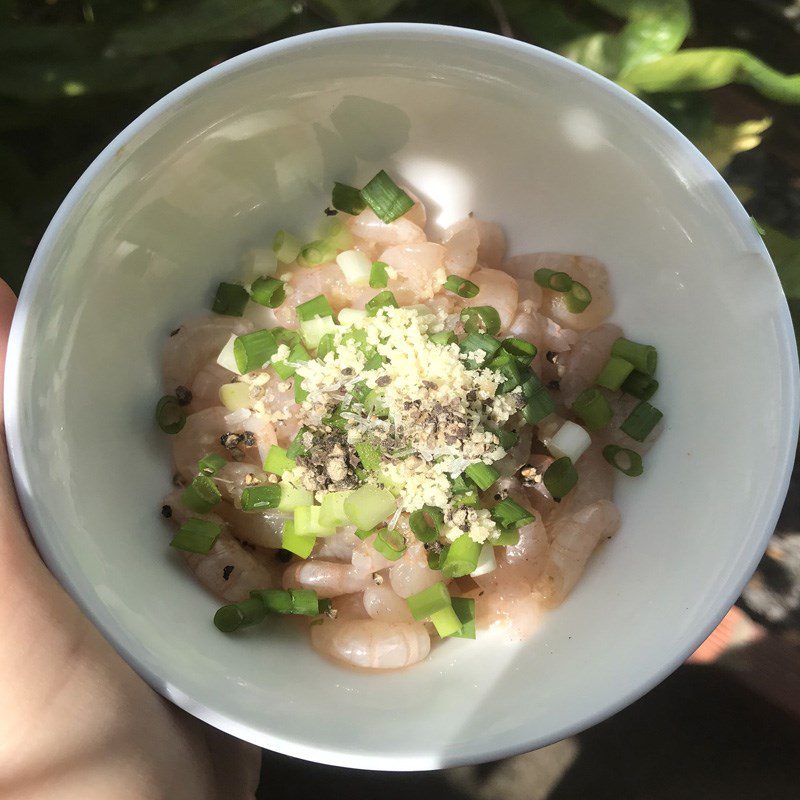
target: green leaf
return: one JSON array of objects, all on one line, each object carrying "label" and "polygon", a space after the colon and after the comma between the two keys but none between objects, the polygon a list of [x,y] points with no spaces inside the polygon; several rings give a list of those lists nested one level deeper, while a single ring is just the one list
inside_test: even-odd
[{"label": "green leaf", "polygon": [[693,91],[713,89],[732,83],[739,83],[752,86],[764,95],[774,100],[790,103],[800,103],[800,74],[786,75],[774,69],[744,50],[723,48],[698,48],[685,50],[664,57],[651,63],[640,64],[627,71],[620,82],[632,91],[656,92],[665,91]]},{"label": "green leaf", "polygon": [[566,44],[561,50],[562,54],[612,79],[617,79],[638,65],[657,60],[665,55],[674,53],[679,49],[689,32],[692,21],[691,10],[687,0],[592,0],[593,4],[628,21],[619,33],[591,33]]},{"label": "green leaf", "polygon": [[257,37],[275,28],[292,14],[290,0],[186,0],[178,3],[172,3],[149,15],[143,20],[121,27],[111,39],[110,47],[114,52],[125,55],[148,55],[168,52],[200,43],[230,41],[236,42]]},{"label": "green leaf", "polygon": [[694,143],[701,151],[717,170],[721,171],[730,164],[735,155],[755,148],[761,143],[762,135],[768,130],[772,123],[772,118],[766,118],[759,120],[750,120],[731,125],[714,124],[703,136],[698,138]]},{"label": "green leaf", "polygon": [[661,114],[688,138],[694,142],[707,134],[713,126],[713,109],[710,101],[705,94],[688,92],[678,93],[665,92],[651,95],[645,95],[641,98]]},{"label": "green leaf", "polygon": [[800,238],[792,238],[777,230],[768,226],[763,226],[763,238],[775,265],[783,287],[784,292],[789,299],[800,300]]},{"label": "green leaf", "polygon": [[542,0],[532,3],[528,0],[503,0],[502,5],[513,31],[516,36],[551,50],[558,50],[568,42],[589,33],[591,29],[585,23],[570,16],[565,12],[561,3],[553,0]]},{"label": "green leaf", "polygon": [[335,17],[335,21],[341,24],[354,24],[377,21],[388,15],[400,4],[401,0],[316,0],[314,5],[325,9]]}]

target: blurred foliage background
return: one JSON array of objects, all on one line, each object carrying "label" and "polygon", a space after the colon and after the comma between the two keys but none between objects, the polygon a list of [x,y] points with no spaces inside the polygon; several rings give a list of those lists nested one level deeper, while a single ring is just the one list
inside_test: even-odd
[{"label": "blurred foliage background", "polygon": [[0,0],[0,274],[17,290],[40,236],[69,187],[108,141],[147,106],[174,87],[218,62],[251,48],[284,37],[331,26],[380,21],[412,21],[458,25],[502,33],[556,51],[611,78],[649,103],[691,138],[725,176],[757,220],[778,267],[797,322],[800,318],[800,0],[408,0]]}]

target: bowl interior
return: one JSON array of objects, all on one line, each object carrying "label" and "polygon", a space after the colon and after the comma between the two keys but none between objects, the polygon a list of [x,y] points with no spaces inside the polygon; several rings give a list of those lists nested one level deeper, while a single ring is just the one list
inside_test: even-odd
[{"label": "bowl interior", "polygon": [[[677,664],[730,605],[762,550],[781,498],[794,445],[796,360],[783,299],[772,266],[747,216],[708,164],[669,126],[613,86],[551,55],[488,35],[414,26],[371,26],[304,37],[248,54],[185,86],[143,117],[99,159],[59,213],[36,258],[15,324],[8,399],[9,431],[19,488],[40,549],[67,587],[138,670],[171,699],[222,728],[276,750],[335,764],[394,769],[426,768],[489,758],[547,743],[620,707]],[[207,308],[217,281],[238,276],[238,256],[249,246],[267,244],[278,227],[302,230],[320,217],[334,180],[360,183],[384,167],[422,192],[435,219],[444,224],[471,210],[506,227],[512,253],[553,249],[595,255],[611,267],[619,321],[631,337],[658,345],[662,386],[656,398],[669,423],[641,478],[617,481],[624,522],[618,536],[596,555],[586,576],[563,607],[545,617],[535,638],[514,647],[493,636],[436,647],[429,661],[408,672],[358,675],[321,660],[291,625],[269,625],[229,639],[210,625],[216,602],[185,574],[156,512],[170,484],[169,446],[153,425],[161,343],[172,327]]]}]

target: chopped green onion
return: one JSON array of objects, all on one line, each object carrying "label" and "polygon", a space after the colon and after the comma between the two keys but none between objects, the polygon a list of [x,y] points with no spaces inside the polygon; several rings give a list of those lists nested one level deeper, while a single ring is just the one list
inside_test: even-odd
[{"label": "chopped green onion", "polygon": [[250,597],[259,599],[263,604],[267,612],[281,614],[289,614],[293,613],[293,605],[291,595],[289,591],[281,589],[264,589],[262,590],[251,590]]},{"label": "chopped green onion", "polygon": [[277,445],[272,445],[266,456],[263,466],[265,472],[281,476],[287,470],[296,466],[296,461],[288,456],[285,449]]},{"label": "chopped green onion", "polygon": [[333,333],[325,333],[320,339],[316,351],[316,357],[319,359],[323,359],[329,353],[334,351],[334,341],[335,337]]},{"label": "chopped green onion", "polygon": [[444,522],[444,516],[441,509],[429,505],[425,505],[420,509],[411,513],[409,520],[409,525],[417,540],[424,543],[431,543],[437,539]]},{"label": "chopped green onion", "polygon": [[203,474],[211,476],[215,475],[218,471],[228,463],[224,457],[214,453],[209,453],[198,461],[198,471]]},{"label": "chopped green onion", "polygon": [[493,544],[499,546],[516,546],[519,542],[520,535],[518,528],[512,528],[508,529],[502,530],[493,541]]},{"label": "chopped green onion", "polygon": [[501,325],[499,314],[492,306],[473,306],[465,308],[461,311],[460,318],[465,330],[469,334],[485,334],[491,336],[499,332]]},{"label": "chopped green onion", "polygon": [[422,621],[430,618],[432,614],[447,608],[451,607],[451,599],[444,583],[438,582],[425,589],[408,597],[406,601],[409,609],[415,620]]},{"label": "chopped green onion", "polygon": [[324,295],[319,295],[301,304],[296,307],[296,313],[298,318],[301,322],[312,320],[317,317],[333,317],[333,311],[327,299]]},{"label": "chopped green onion", "polygon": [[271,358],[277,352],[278,346],[271,331],[267,330],[260,330],[237,337],[234,342],[234,356],[238,370],[242,374],[261,369]]},{"label": "chopped green onion", "polygon": [[629,436],[636,441],[643,442],[663,417],[663,413],[646,401],[641,401],[633,410],[621,425],[620,429]]},{"label": "chopped green onion", "polygon": [[655,373],[657,365],[657,349],[651,345],[642,344],[620,337],[614,343],[612,347],[611,354],[632,363],[637,370],[651,376]]},{"label": "chopped green onion", "polygon": [[270,485],[250,486],[243,489],[240,502],[242,510],[247,512],[278,508],[280,502],[282,491],[281,486],[274,484],[268,484]]},{"label": "chopped green onion", "polygon": [[440,571],[443,561],[446,556],[449,546],[445,546],[438,552],[432,550],[427,553],[427,560],[429,568],[436,571]]},{"label": "chopped green onion", "polygon": [[298,535],[295,531],[294,521],[287,519],[284,523],[282,535],[282,548],[298,556],[303,559],[307,559],[313,549],[316,539],[314,535]]},{"label": "chopped green onion", "polygon": [[392,514],[396,508],[396,499],[388,490],[379,488],[370,484],[366,484],[353,492],[345,502],[344,510],[350,522],[360,529],[365,530],[372,529]]},{"label": "chopped green onion", "polygon": [[527,403],[523,408],[522,415],[526,422],[530,424],[536,424],[555,411],[555,403],[544,385],[535,373],[531,373],[522,385],[522,391]]},{"label": "chopped green onion", "polygon": [[468,534],[464,533],[451,543],[446,556],[442,562],[441,570],[443,575],[450,578],[460,577],[469,574],[475,570],[481,550],[481,544],[472,540]]},{"label": "chopped green onion", "polygon": [[334,260],[336,256],[336,249],[326,240],[315,240],[303,246],[300,251],[298,262],[303,266],[310,267],[314,267]]},{"label": "chopped green onion", "polygon": [[285,344],[291,349],[301,343],[301,337],[298,331],[294,330],[290,330],[280,326],[270,329],[278,345]]},{"label": "chopped green onion", "polygon": [[472,598],[452,597],[451,600],[452,608],[458,618],[461,625],[461,630],[450,635],[454,637],[476,639],[476,625],[475,600]]},{"label": "chopped green onion", "polygon": [[248,384],[240,382],[228,383],[221,385],[218,393],[220,401],[225,407],[231,411],[249,407],[251,403],[250,388]]},{"label": "chopped green onion", "polygon": [[304,488],[300,487],[296,487],[284,482],[281,483],[281,493],[278,510],[288,512],[302,506],[309,506],[313,503],[314,497],[312,493]]},{"label": "chopped green onion", "polygon": [[598,389],[592,387],[583,391],[572,404],[572,409],[590,431],[598,431],[607,425],[612,416],[612,411],[607,399]]},{"label": "chopped green onion", "polygon": [[483,359],[479,361],[471,357],[464,360],[465,366],[471,369],[477,369],[490,360],[501,346],[501,344],[497,339],[490,335],[479,333],[470,333],[463,339],[459,345],[460,354],[468,355],[474,353],[482,352],[484,355]]},{"label": "chopped green onion", "polygon": [[373,443],[369,441],[363,440],[356,443],[354,447],[358,456],[361,461],[362,465],[367,472],[375,472],[380,468],[382,457],[381,450]]},{"label": "chopped green onion", "polygon": [[451,606],[448,607],[432,614],[430,620],[433,624],[438,634],[442,639],[457,634],[461,629],[461,621]]},{"label": "chopped green onion", "polygon": [[171,541],[170,546],[183,551],[206,554],[211,550],[222,530],[222,524],[196,518],[189,518],[180,528]]},{"label": "chopped green onion", "polygon": [[292,348],[286,361],[277,362],[273,362],[272,366],[281,379],[285,380],[294,375],[296,371],[296,364],[302,362],[306,362],[310,360],[311,356],[303,345],[298,343]]},{"label": "chopped green onion", "polygon": [[554,499],[562,499],[575,485],[578,479],[578,475],[570,458],[565,456],[552,462],[543,475],[543,482],[545,487]]},{"label": "chopped green onion", "polygon": [[375,389],[371,389],[363,399],[362,404],[367,414],[376,416],[380,418],[384,418],[388,417],[388,408],[386,405],[382,394]]},{"label": "chopped green onion", "polygon": [[496,393],[499,395],[508,394],[521,385],[525,376],[518,362],[512,358],[508,363],[500,365],[496,370],[505,380],[497,386]]},{"label": "chopped green onion", "polygon": [[369,285],[372,264],[368,256],[364,252],[352,249],[340,253],[336,258],[336,262],[343,274],[347,283],[352,286],[365,286]]},{"label": "chopped green onion", "polygon": [[518,528],[526,526],[534,521],[534,515],[511,498],[504,498],[497,503],[491,511],[491,517],[500,529]]},{"label": "chopped green onion", "polygon": [[322,231],[322,240],[335,250],[346,251],[352,246],[352,235],[350,230],[345,223],[338,219],[334,219],[326,222]]},{"label": "chopped green onion", "polygon": [[361,197],[384,223],[390,223],[400,217],[412,208],[414,204],[412,198],[396,185],[384,170],[380,170],[361,191]]},{"label": "chopped green onion", "polygon": [[212,306],[212,311],[218,314],[239,317],[241,317],[249,299],[249,295],[242,285],[223,282],[219,284]]},{"label": "chopped green onion", "polygon": [[272,249],[276,256],[278,261],[288,264],[296,261],[300,251],[301,244],[297,238],[287,231],[283,230],[279,230],[275,234],[272,245]]},{"label": "chopped green onion", "polygon": [[365,304],[365,309],[369,317],[375,317],[378,312],[381,308],[390,307],[398,308],[398,304],[393,293],[389,289],[379,293]]},{"label": "chopped green onion", "polygon": [[581,313],[590,305],[592,297],[590,290],[584,285],[574,280],[571,287],[565,295],[565,304],[568,311],[576,314]]},{"label": "chopped green onion", "polygon": [[375,550],[385,557],[387,560],[394,561],[400,558],[406,551],[406,543],[404,537],[399,531],[383,528],[378,531],[373,543]]},{"label": "chopped green onion", "polygon": [[512,356],[518,360],[525,366],[529,366],[531,362],[535,357],[538,351],[537,347],[533,344],[520,338],[514,337],[510,337],[503,340],[501,347]]},{"label": "chopped green onion", "polygon": [[302,379],[295,376],[293,381],[294,397],[296,404],[302,404],[308,396],[308,392],[303,388]]},{"label": "chopped green onion", "polygon": [[294,528],[296,535],[305,536],[321,536],[326,537],[335,534],[335,527],[330,527],[323,525],[320,519],[321,506],[301,506],[294,509],[293,517],[294,523]]},{"label": "chopped green onion", "polygon": [[443,285],[444,288],[454,293],[463,298],[471,299],[478,295],[479,291],[479,286],[463,277],[456,275],[448,275]]},{"label": "chopped green onion", "polygon": [[321,525],[327,528],[335,528],[348,523],[348,519],[344,509],[345,502],[351,493],[350,491],[329,492],[324,493],[320,507],[319,520]]},{"label": "chopped green onion", "polygon": [[494,467],[482,462],[476,462],[466,467],[465,472],[466,476],[477,485],[480,490],[485,491],[500,477],[499,471]]},{"label": "chopped green onion", "polygon": [[340,403],[333,407],[331,411],[322,417],[322,424],[337,428],[342,431],[346,431],[348,427],[348,421],[342,417],[342,404]]},{"label": "chopped green onion", "polygon": [[357,215],[367,206],[360,190],[346,184],[335,182],[332,193],[332,204],[335,209],[351,215]]},{"label": "chopped green onion", "polygon": [[307,448],[303,443],[305,434],[309,432],[309,430],[306,426],[302,426],[297,433],[287,449],[286,454],[289,459],[294,459],[308,454]]},{"label": "chopped green onion", "polygon": [[629,477],[635,477],[643,474],[643,463],[641,455],[633,450],[614,445],[608,445],[603,448],[602,454],[606,461]]},{"label": "chopped green onion", "polygon": [[356,529],[354,532],[357,537],[363,541],[373,534],[375,530],[368,530]]},{"label": "chopped green onion", "polygon": [[558,292],[567,292],[571,289],[573,282],[572,278],[566,273],[543,268],[534,271],[534,281],[539,285],[547,289]]},{"label": "chopped green onion", "polygon": [[649,400],[656,392],[659,386],[659,382],[645,373],[634,370],[628,378],[622,384],[622,391],[635,397],[641,400]]},{"label": "chopped green onion", "polygon": [[371,265],[369,280],[369,285],[371,288],[380,289],[386,288],[388,284],[388,275],[387,268],[388,266],[385,262],[377,261]]},{"label": "chopped green onion", "polygon": [[451,480],[451,493],[454,495],[461,495],[466,494],[474,490],[475,486],[473,482],[463,473]]},{"label": "chopped green onion", "polygon": [[628,377],[634,368],[632,364],[624,359],[616,356],[611,356],[600,373],[596,381],[597,385],[612,391],[617,391]]},{"label": "chopped green onion", "polygon": [[453,500],[453,505],[456,507],[468,507],[477,508],[480,504],[477,490],[473,489],[462,494],[454,495]]},{"label": "chopped green onion", "polygon": [[304,616],[315,616],[320,613],[319,604],[319,600],[316,591],[307,589],[288,589],[292,605],[291,613]]},{"label": "chopped green onion", "polygon": [[275,309],[280,306],[286,298],[285,285],[283,281],[273,277],[261,277],[252,283],[250,292],[250,296],[253,301],[263,306]]},{"label": "chopped green onion", "polygon": [[195,477],[190,485],[186,487],[181,496],[182,503],[190,510],[196,513],[203,514],[207,513],[216,505],[220,502],[222,498],[219,490],[212,478],[206,475],[199,475]]},{"label": "chopped green onion", "polygon": [[230,633],[242,627],[260,623],[266,618],[267,610],[261,598],[252,598],[220,607],[214,615],[214,624],[220,632]]},{"label": "chopped green onion", "polygon": [[519,441],[519,434],[514,431],[510,431],[497,427],[486,426],[488,430],[496,436],[501,447],[507,451],[514,447]]},{"label": "chopped green onion", "polygon": [[300,322],[300,329],[303,340],[306,346],[311,349],[318,349],[320,343],[323,337],[327,334],[333,334],[336,330],[336,324],[331,316],[318,317]]},{"label": "chopped green onion", "polygon": [[442,346],[453,344],[458,342],[456,335],[451,331],[442,331],[429,335],[429,338],[432,343]]},{"label": "chopped green onion", "polygon": [[158,426],[165,433],[172,435],[179,433],[185,425],[187,416],[185,411],[178,401],[177,397],[171,395],[167,395],[160,398],[157,404],[155,415]]}]

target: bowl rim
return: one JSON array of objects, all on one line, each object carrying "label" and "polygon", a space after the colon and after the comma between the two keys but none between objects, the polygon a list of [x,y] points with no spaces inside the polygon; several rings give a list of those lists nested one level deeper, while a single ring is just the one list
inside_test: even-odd
[{"label": "bowl rim", "polygon": [[[502,747],[460,746],[440,754],[422,753],[395,757],[313,745],[241,722],[217,708],[198,703],[149,665],[126,643],[123,628],[101,607],[91,606],[74,577],[58,561],[45,526],[40,523],[31,483],[31,464],[25,454],[20,375],[24,369],[23,348],[28,318],[47,273],[48,261],[63,227],[84,195],[122,149],[163,114],[217,80],[259,62],[265,62],[310,44],[330,40],[357,40],[382,35],[482,45],[570,72],[575,79],[593,83],[628,111],[638,113],[670,137],[695,170],[708,179],[707,188],[728,212],[737,229],[750,224],[749,216],[724,179],[688,139],[649,106],[608,79],[561,56],[531,44],[487,32],[442,25],[400,22],[342,26],[293,36],[252,49],[212,67],[172,90],[133,120],[95,158],[63,200],[38,245],[23,284],[9,336],[4,386],[5,428],[12,472],[20,502],[38,551],[53,574],[107,640],[152,688],[187,712],[228,734],[283,754],[333,766],[390,771],[432,770],[497,760],[546,746],[601,722],[644,695],[676,669],[704,641],[734,603],[758,563],[777,522],[792,472],[800,415],[798,358],[788,306],[785,297],[775,318],[776,327],[789,344],[781,373],[788,402],[783,411],[786,446],[775,469],[781,478],[773,495],[773,507],[760,538],[753,537],[747,568],[732,580],[691,636],[686,636],[670,660],[645,675],[627,690],[545,735],[521,736]],[[759,240],[760,255],[775,269],[764,244]]]}]

